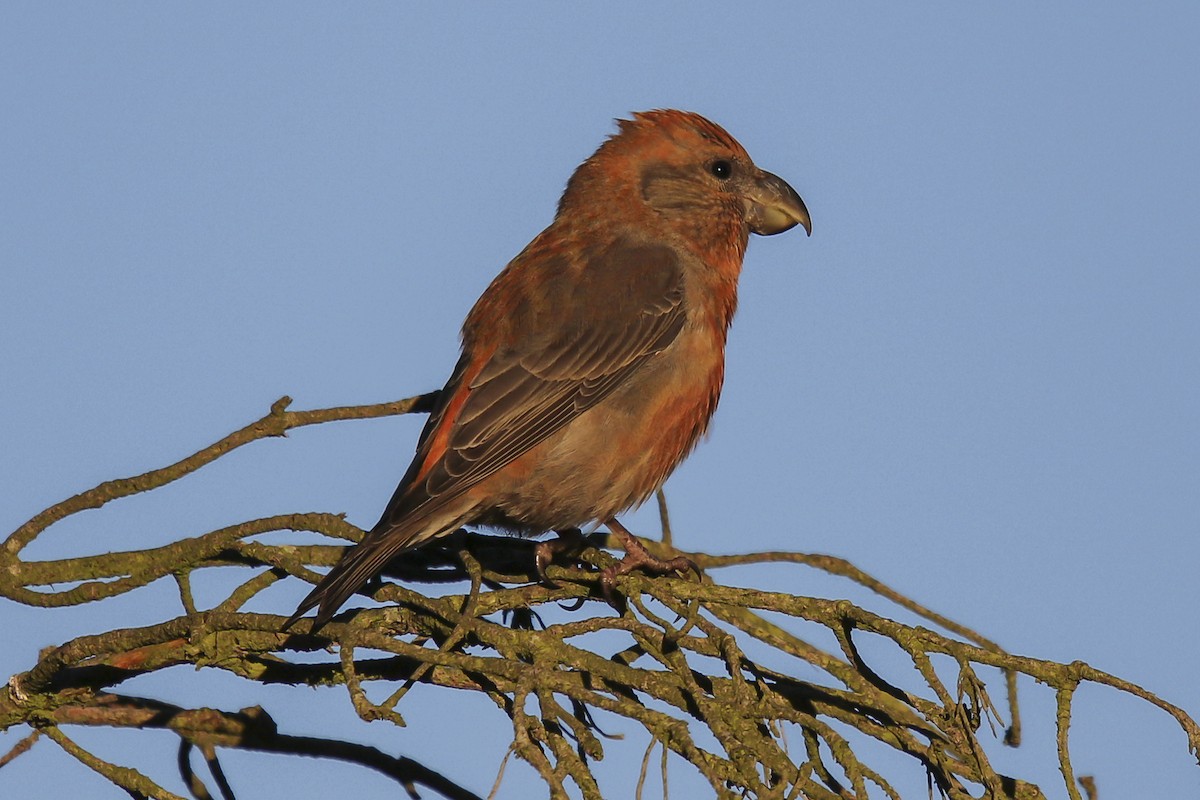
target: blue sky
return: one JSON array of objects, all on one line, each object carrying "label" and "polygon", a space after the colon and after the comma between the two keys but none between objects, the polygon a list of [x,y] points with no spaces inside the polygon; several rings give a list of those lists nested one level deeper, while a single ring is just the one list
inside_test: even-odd
[{"label": "blue sky", "polygon": [[[141,472],[187,454],[261,414],[282,393],[304,408],[388,400],[440,387],[455,359],[460,320],[493,275],[549,221],[567,176],[613,129],[612,118],[650,107],[682,107],[708,115],[736,135],[760,165],[792,182],[811,208],[815,233],[752,241],[729,345],[727,384],[711,437],[666,485],[681,546],[716,552],[783,549],[837,554],[1020,654],[1087,663],[1133,680],[1198,715],[1195,583],[1200,554],[1200,131],[1200,9],[1194,4],[757,4],[744,10],[710,3],[471,6],[164,5],[10,4],[0,26],[0,414],[0,527],[11,530],[41,508],[108,478]],[[420,418],[330,425],[253,447],[166,491],[61,523],[28,551],[43,558],[157,544],[251,517],[298,510],[342,511],[361,526],[371,524],[409,461]],[[257,688],[222,678],[166,675],[144,684],[148,695],[194,680],[204,703],[232,709],[261,702],[292,733],[323,730],[421,758],[486,794],[508,739],[486,708],[446,714],[431,691],[406,698],[410,729],[358,725],[342,693]],[[1195,795],[1200,774],[1168,717],[1104,689],[1081,691],[1072,742],[1077,772],[1096,775],[1102,797]],[[151,623],[176,614],[170,587],[155,586],[102,607],[40,611],[4,604],[0,677],[29,667],[38,648],[105,627]],[[364,798],[393,792],[387,782],[322,763],[229,755],[226,767],[236,790],[263,798],[328,794],[352,778]],[[3,795],[122,797],[47,741],[0,772]],[[1027,744],[994,759],[1061,797],[1053,754],[1052,697],[1023,685]],[[168,736],[82,732],[80,740],[172,784],[173,749]],[[793,591],[868,599],[812,572],[779,569],[735,577]],[[631,793],[643,744],[632,743],[604,765]],[[525,797],[535,783],[525,766],[510,766],[502,797]],[[275,611],[290,610],[303,586],[274,593]],[[671,771],[678,792],[692,785],[682,762]],[[630,524],[653,531],[653,514],[641,513]],[[0,752],[24,733],[0,734]]]}]

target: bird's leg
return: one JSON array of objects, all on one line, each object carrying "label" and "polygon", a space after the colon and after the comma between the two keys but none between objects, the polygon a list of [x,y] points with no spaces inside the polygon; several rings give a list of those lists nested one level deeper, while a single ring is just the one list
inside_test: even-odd
[{"label": "bird's leg", "polygon": [[585,545],[585,539],[579,528],[569,528],[556,532],[558,538],[538,543],[535,548],[535,563],[536,571],[542,583],[552,589],[559,586],[547,577],[545,570],[557,557],[563,556],[574,558],[581,553]]},{"label": "bird's leg", "polygon": [[638,569],[653,575],[663,575],[675,572],[682,574],[692,571],[699,577],[701,573],[698,566],[691,559],[681,556],[669,559],[661,559],[652,555],[633,534],[615,519],[609,519],[604,523],[619,540],[627,553],[619,563],[603,569],[600,576],[602,590],[608,602],[613,603],[613,589],[616,578]]}]

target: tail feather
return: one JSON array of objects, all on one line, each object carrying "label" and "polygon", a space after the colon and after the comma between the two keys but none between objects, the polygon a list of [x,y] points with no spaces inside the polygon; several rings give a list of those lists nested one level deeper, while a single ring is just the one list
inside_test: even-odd
[{"label": "tail feather", "polygon": [[343,604],[372,577],[380,572],[386,563],[398,555],[446,532],[456,529],[464,520],[460,517],[453,518],[449,524],[430,526],[430,512],[406,517],[400,524],[374,529],[358,544],[346,551],[338,562],[299,604],[296,610],[283,624],[282,629],[286,631],[311,609],[318,608],[310,632],[316,632],[328,622]]}]

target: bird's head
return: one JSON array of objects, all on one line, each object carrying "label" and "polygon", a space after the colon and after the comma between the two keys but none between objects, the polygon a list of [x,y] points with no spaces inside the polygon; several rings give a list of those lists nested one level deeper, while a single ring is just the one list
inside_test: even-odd
[{"label": "bird's head", "polygon": [[605,203],[646,207],[680,230],[721,228],[721,223],[737,226],[743,243],[748,232],[771,236],[801,225],[811,235],[811,220],[806,206],[795,190],[779,177],[757,167],[742,146],[720,126],[697,114],[676,110],[659,110],[635,113],[631,120],[618,120],[619,129],[574,173],[558,209],[587,212],[578,206]]}]

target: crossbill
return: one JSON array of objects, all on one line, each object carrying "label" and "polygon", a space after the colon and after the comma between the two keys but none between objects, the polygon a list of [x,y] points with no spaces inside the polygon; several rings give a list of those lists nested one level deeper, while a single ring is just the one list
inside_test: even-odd
[{"label": "crossbill", "polygon": [[666,572],[685,564],[652,558],[615,518],[650,497],[698,442],[714,413],[723,384],[726,335],[736,309],[738,281],[750,233],[773,235],[801,225],[811,234],[810,215],[796,191],[779,177],[758,168],[741,145],[721,127],[696,114],[674,109],[635,113],[571,175],[552,223],[501,271],[474,305],[462,327],[462,352],[420,436],[413,460],[378,522],[308,594],[286,625],[318,606],[314,627],[322,626],[344,602],[398,554],[467,525],[493,526],[525,536],[604,523],[625,545],[626,558],[603,576],[608,587],[615,576],[637,567]]}]

